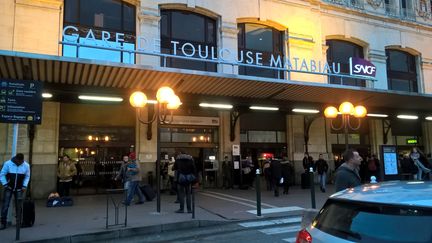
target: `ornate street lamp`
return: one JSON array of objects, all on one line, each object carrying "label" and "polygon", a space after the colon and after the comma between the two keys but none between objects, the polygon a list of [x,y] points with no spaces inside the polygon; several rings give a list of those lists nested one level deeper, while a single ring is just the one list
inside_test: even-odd
[{"label": "ornate street lamp", "polygon": [[156,119],[157,131],[157,157],[156,166],[157,188],[157,212],[160,213],[160,206],[161,202],[160,193],[160,163],[161,159],[160,142],[160,124],[168,124],[172,122],[173,118],[173,111],[175,110],[182,104],[179,98],[170,87],[160,87],[156,94],[157,102],[152,102],[155,106],[155,111],[152,117],[147,120],[147,121],[141,118],[141,108],[145,107],[147,103],[150,103],[147,98],[147,97],[143,92],[137,91],[132,94],[129,99],[131,105],[137,109],[138,119],[141,123],[146,124],[152,124]]},{"label": "ornate street lamp", "polygon": [[[344,129],[345,141],[345,145],[346,151],[348,148],[348,129],[354,130],[358,130],[361,125],[361,118],[366,117],[367,111],[365,107],[361,105],[354,107],[352,103],[348,102],[344,102],[339,106],[339,110],[335,107],[331,106],[327,107],[324,112],[325,117],[331,119],[331,125],[332,129],[336,130],[340,130]],[[342,116],[342,124],[338,127],[334,126],[333,119],[337,117],[340,113]],[[357,117],[357,126],[353,126],[351,123],[351,116]]]}]

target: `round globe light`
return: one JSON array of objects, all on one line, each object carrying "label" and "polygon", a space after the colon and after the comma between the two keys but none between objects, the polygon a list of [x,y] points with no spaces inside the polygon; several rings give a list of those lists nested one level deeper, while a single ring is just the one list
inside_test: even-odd
[{"label": "round globe light", "polygon": [[133,93],[132,94],[129,99],[129,101],[132,106],[133,107],[137,108],[141,108],[145,106],[147,102],[147,97],[143,92],[137,91]]},{"label": "round globe light", "polygon": [[343,102],[339,107],[339,112],[341,112],[343,114],[347,114],[349,115],[353,113],[354,111],[354,107],[352,103],[348,102]]},{"label": "round globe light", "polygon": [[174,110],[178,108],[182,103],[177,95],[175,95],[170,97],[167,105],[167,109],[172,110]]},{"label": "round globe light", "polygon": [[324,114],[326,118],[336,118],[338,114],[338,110],[334,107],[332,106],[327,107],[324,111]]},{"label": "round globe light", "polygon": [[367,112],[366,108],[364,106],[358,105],[360,106],[356,106],[354,109],[354,116],[358,118],[362,118],[366,116]]},{"label": "round globe light", "polygon": [[156,97],[159,103],[168,103],[170,98],[175,95],[174,91],[169,87],[165,86],[160,88],[159,88],[157,92]]}]

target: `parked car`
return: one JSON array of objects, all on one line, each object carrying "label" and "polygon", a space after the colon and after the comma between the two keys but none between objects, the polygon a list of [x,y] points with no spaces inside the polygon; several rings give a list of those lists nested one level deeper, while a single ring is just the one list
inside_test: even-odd
[{"label": "parked car", "polygon": [[298,233],[296,243],[302,243],[311,242],[315,243],[362,242],[372,243],[376,242],[385,243],[432,243],[432,183],[421,181],[390,181],[381,183],[364,185],[349,189],[336,193],[329,197],[325,204],[310,225]]}]

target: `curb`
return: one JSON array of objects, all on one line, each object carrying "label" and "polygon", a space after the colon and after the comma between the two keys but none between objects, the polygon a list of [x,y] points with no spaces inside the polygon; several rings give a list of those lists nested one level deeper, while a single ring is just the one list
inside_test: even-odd
[{"label": "curb", "polygon": [[178,230],[198,228],[221,225],[253,221],[267,219],[274,219],[297,215],[301,216],[304,210],[299,210],[299,211],[289,215],[261,218],[242,220],[222,221],[200,220],[194,220],[172,223],[163,224],[139,227],[123,228],[111,229],[88,233],[77,234],[68,236],[54,238],[50,238],[34,240],[18,241],[20,242],[43,243],[41,242],[56,243],[69,243],[86,242],[109,241],[130,237],[138,235],[153,234]]}]

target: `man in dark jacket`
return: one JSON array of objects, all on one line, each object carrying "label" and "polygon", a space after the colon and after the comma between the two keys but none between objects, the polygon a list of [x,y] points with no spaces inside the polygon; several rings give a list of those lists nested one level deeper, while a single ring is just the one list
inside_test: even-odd
[{"label": "man in dark jacket", "polygon": [[281,162],[282,177],[284,178],[283,187],[283,194],[287,194],[289,193],[289,189],[293,176],[294,172],[294,168],[291,162],[287,160]]},{"label": "man in dark jacket", "polygon": [[193,157],[183,152],[181,152],[177,157],[174,164],[173,169],[177,171],[178,192],[179,196],[180,204],[180,209],[175,212],[178,213],[184,213],[185,196],[186,196],[187,210],[188,213],[192,213],[191,200],[191,187],[194,181],[185,181],[179,177],[186,178],[191,178],[191,175],[196,178],[196,169]]},{"label": "man in dark jacket", "polygon": [[[28,163],[24,161],[24,156],[22,153],[18,153],[17,155],[10,160],[6,161],[3,165],[0,175],[0,181],[3,186],[4,190],[3,201],[1,215],[1,225],[0,230],[6,229],[6,223],[8,210],[10,202],[13,194],[16,200],[24,195],[30,179],[30,167]],[[20,208],[17,205],[16,208]]]},{"label": "man in dark jacket", "polygon": [[362,159],[358,152],[354,149],[350,149],[345,151],[343,157],[345,162],[340,166],[336,172],[336,176],[335,181],[336,192],[349,188],[355,187],[361,185],[361,179],[359,173],[359,167],[361,163]]},{"label": "man in dark jacket", "polygon": [[279,189],[280,181],[282,177],[282,166],[280,161],[276,159],[272,159],[270,163],[270,169],[274,187],[274,196],[277,197],[279,196]]},{"label": "man in dark jacket", "polygon": [[326,186],[326,175],[328,170],[328,166],[327,162],[323,159],[323,154],[319,154],[319,159],[315,162],[316,170],[318,173],[320,180],[320,188],[322,192],[325,192]]}]

